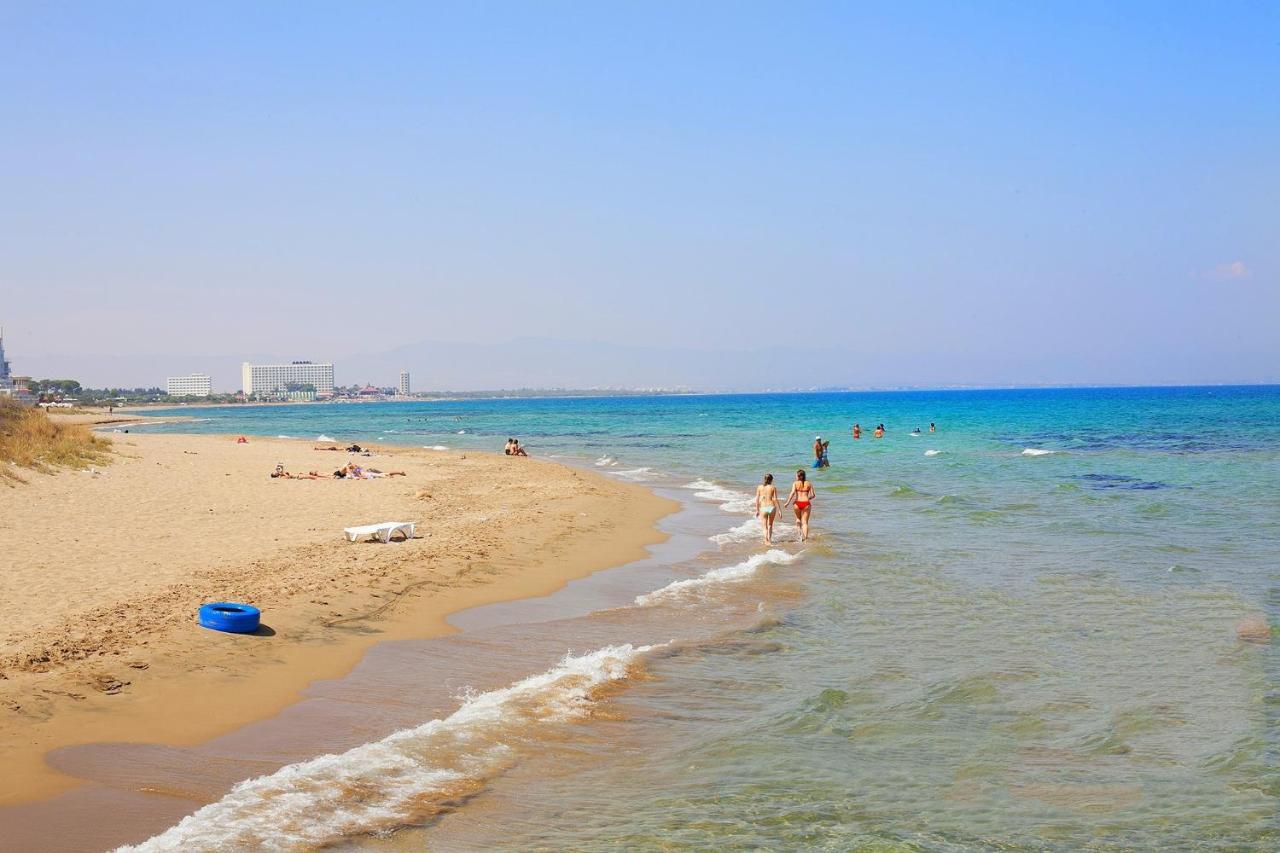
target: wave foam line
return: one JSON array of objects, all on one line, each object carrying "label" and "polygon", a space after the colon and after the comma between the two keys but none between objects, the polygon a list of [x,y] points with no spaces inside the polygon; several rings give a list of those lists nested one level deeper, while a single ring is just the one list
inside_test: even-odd
[{"label": "wave foam line", "polygon": [[667,600],[679,598],[715,584],[741,581],[751,576],[764,565],[786,565],[792,563],[799,558],[800,554],[783,551],[779,549],[772,549],[763,553],[757,554],[740,563],[712,570],[698,577],[673,582],[655,591],[638,596],[635,600],[636,606],[647,606]]},{"label": "wave foam line", "polygon": [[[711,541],[721,546],[762,540],[764,531],[763,523],[758,516],[754,516],[742,524],[722,533],[716,534],[709,537]],[[779,524],[775,522],[773,541],[800,541],[799,529],[794,525]]]},{"label": "wave foam line", "polygon": [[395,829],[443,810],[445,799],[474,792],[510,761],[511,745],[540,723],[565,721],[589,715],[599,687],[626,678],[641,655],[655,647],[623,644],[580,656],[566,655],[557,666],[502,689],[468,696],[455,713],[338,754],[329,754],[284,767],[272,774],[240,782],[220,800],[198,810],[167,831],[140,844],[118,848],[117,852],[158,853],[163,851],[284,850],[328,844],[347,837]]},{"label": "wave foam line", "polygon": [[612,471],[608,472],[616,476],[625,479],[635,481],[641,481],[654,479],[654,475],[650,467],[640,467],[632,469]]},{"label": "wave foam line", "polygon": [[684,485],[684,488],[694,490],[695,496],[707,500],[720,503],[722,509],[728,512],[737,513],[754,512],[754,496],[723,487],[714,482],[702,479]]},{"label": "wave foam line", "polygon": [[1059,453],[1060,451],[1055,450],[1032,448],[1025,448],[1020,454],[1024,456],[1038,456],[1053,455]]}]

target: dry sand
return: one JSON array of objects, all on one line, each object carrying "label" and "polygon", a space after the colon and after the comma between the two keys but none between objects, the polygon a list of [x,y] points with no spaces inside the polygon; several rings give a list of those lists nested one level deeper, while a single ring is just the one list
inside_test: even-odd
[{"label": "dry sand", "polygon": [[[101,741],[195,743],[280,710],[315,678],[340,676],[377,640],[445,634],[447,614],[478,604],[550,593],[571,579],[640,557],[646,546],[662,539],[653,524],[676,506],[643,489],[539,460],[450,451],[379,449],[372,458],[315,450],[311,442],[259,439],[237,445],[230,437],[116,434],[117,461],[96,471],[29,476],[30,484],[0,490],[0,765],[0,804],[47,797],[76,783],[46,767],[43,753],[60,746]],[[199,604],[216,600],[246,601],[262,608],[265,631],[241,637],[202,629],[195,622]],[[342,527],[388,520],[418,521],[418,537],[406,542],[350,544],[341,536]],[[359,464],[408,474],[375,480],[275,480],[268,476],[278,461],[294,472],[329,472],[354,458]]]}]

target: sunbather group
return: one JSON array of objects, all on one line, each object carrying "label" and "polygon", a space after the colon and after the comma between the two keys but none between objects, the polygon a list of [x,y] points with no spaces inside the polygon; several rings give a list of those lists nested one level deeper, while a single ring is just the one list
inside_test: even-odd
[{"label": "sunbather group", "polygon": [[529,456],[517,438],[509,438],[504,449],[504,454],[510,456]]},{"label": "sunbather group", "polygon": [[405,471],[389,471],[385,472],[378,469],[358,466],[353,463],[349,463],[345,466],[336,470],[332,474],[327,476],[313,470],[305,474],[292,474],[286,470],[281,462],[270,475],[271,478],[292,479],[326,479],[330,478],[341,479],[374,479],[397,476],[407,476]]}]

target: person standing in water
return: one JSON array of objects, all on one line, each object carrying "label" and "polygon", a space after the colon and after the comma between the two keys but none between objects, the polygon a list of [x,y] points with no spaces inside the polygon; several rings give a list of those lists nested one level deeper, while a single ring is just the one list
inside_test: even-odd
[{"label": "person standing in water", "polygon": [[875,438],[879,439],[884,437],[885,431],[883,424],[879,424],[876,428],[873,434]]},{"label": "person standing in water", "polygon": [[815,457],[815,467],[819,468],[824,467],[829,467],[829,462],[827,458],[827,448],[830,442],[824,442],[820,436],[816,436],[813,450]]},{"label": "person standing in water", "polygon": [[803,469],[798,469],[790,493],[785,505],[790,507],[794,502],[794,509],[801,535],[801,540],[806,541],[808,536],[810,515],[815,492],[812,484],[807,482],[806,473]]},{"label": "person standing in water", "polygon": [[756,514],[761,520],[764,532],[764,544],[767,546],[772,544],[773,527],[779,510],[779,500],[777,490],[773,483],[773,474],[766,474],[761,485],[757,487],[755,503]]},{"label": "person standing in water", "polygon": [[936,433],[936,427],[934,423],[930,422],[929,428],[929,432],[932,433]]},{"label": "person standing in water", "polygon": [[852,436],[854,440],[859,440],[861,435],[862,430],[859,423],[855,423],[852,428]]}]

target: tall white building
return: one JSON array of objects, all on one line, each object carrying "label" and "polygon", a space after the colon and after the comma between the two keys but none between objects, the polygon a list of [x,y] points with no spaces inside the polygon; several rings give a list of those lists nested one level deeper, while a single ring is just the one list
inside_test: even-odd
[{"label": "tall white building", "polygon": [[0,397],[8,397],[29,404],[35,399],[29,392],[24,380],[16,381],[12,375],[10,365],[6,357],[3,344],[3,331],[0,329]]},{"label": "tall white building", "polygon": [[409,396],[411,391],[410,378],[410,374],[408,370],[401,370],[399,376],[398,393],[403,396]]},{"label": "tall white building", "polygon": [[247,396],[260,395],[281,395],[302,385],[313,385],[316,393],[323,395],[332,394],[334,386],[334,365],[330,363],[315,363],[308,361],[295,361],[288,364],[276,364],[262,365],[245,362],[242,366],[242,390]]},{"label": "tall white building", "polygon": [[211,378],[207,375],[194,373],[188,376],[176,377],[168,377],[166,383],[166,392],[168,396],[179,397],[187,396],[198,397],[208,397],[211,393]]}]

